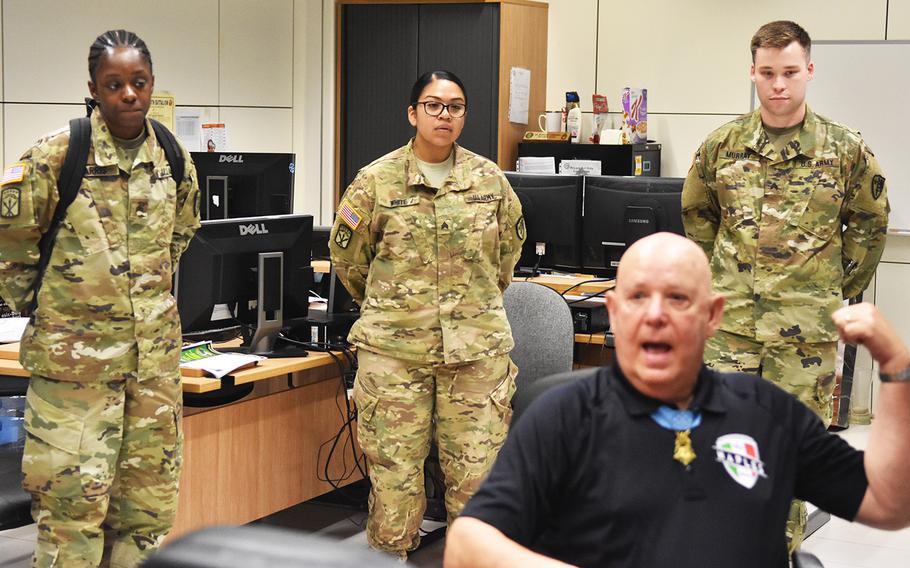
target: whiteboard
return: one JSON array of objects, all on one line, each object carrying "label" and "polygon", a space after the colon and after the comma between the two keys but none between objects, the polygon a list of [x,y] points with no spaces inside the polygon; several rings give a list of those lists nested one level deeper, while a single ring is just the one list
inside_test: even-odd
[{"label": "whiteboard", "polygon": [[[890,206],[889,233],[910,233],[910,123],[910,74],[906,71],[910,59],[910,41],[818,41],[812,43],[812,59],[815,64],[815,76],[808,86],[807,101],[812,110],[828,118],[860,132],[880,163],[886,180]],[[751,109],[759,106],[753,85]]]}]

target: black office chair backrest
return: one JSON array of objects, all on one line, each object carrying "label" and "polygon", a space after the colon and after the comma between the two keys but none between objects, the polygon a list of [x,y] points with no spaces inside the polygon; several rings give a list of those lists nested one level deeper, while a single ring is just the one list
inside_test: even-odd
[{"label": "black office chair backrest", "polygon": [[590,377],[596,374],[600,368],[598,367],[591,367],[567,372],[559,373],[538,379],[527,385],[521,391],[517,391],[515,396],[512,401],[513,410],[512,423],[513,426],[530,405],[540,396],[546,392],[556,387],[575,381]]}]

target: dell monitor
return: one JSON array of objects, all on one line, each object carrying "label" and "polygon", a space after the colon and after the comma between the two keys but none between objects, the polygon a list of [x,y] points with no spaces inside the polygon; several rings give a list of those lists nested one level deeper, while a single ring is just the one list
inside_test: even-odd
[{"label": "dell monitor", "polygon": [[614,277],[621,257],[627,247],[639,239],[656,232],[665,231],[685,235],[682,223],[681,208],[681,195],[684,178],[629,177],[625,176],[585,176],[583,220],[583,270],[605,277]]},{"label": "dell monitor", "polygon": [[506,176],[521,202],[527,233],[520,260],[517,265],[520,272],[530,269],[533,276],[540,268],[558,270],[577,271],[581,266],[581,232],[582,176],[534,174],[507,172]]},{"label": "dell monitor", "polygon": [[199,186],[202,195],[200,215],[203,220],[287,214],[292,213],[295,163],[295,154],[239,152],[230,153],[214,152],[191,152],[195,164]]},{"label": "dell monitor", "polygon": [[307,316],[309,295],[313,280],[311,261],[312,215],[280,215],[204,221],[179,262],[174,290],[185,337],[201,336],[233,326],[240,326],[244,337],[244,351],[275,356],[275,340],[283,327]]}]

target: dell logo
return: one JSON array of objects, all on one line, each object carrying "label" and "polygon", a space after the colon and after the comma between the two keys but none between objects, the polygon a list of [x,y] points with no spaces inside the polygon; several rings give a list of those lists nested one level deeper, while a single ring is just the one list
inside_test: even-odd
[{"label": "dell logo", "polygon": [[236,163],[243,163],[243,154],[221,154],[219,157],[219,163],[227,162]]},{"label": "dell logo", "polygon": [[269,232],[264,223],[253,223],[255,224],[243,225],[239,225],[239,232],[241,236],[253,234],[268,234]]}]

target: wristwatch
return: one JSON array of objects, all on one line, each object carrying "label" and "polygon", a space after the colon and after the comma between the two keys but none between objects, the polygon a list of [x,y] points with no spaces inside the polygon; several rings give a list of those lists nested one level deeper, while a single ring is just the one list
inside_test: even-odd
[{"label": "wristwatch", "polygon": [[880,372],[879,374],[881,382],[910,382],[910,366],[900,370],[893,373],[888,373]]}]

